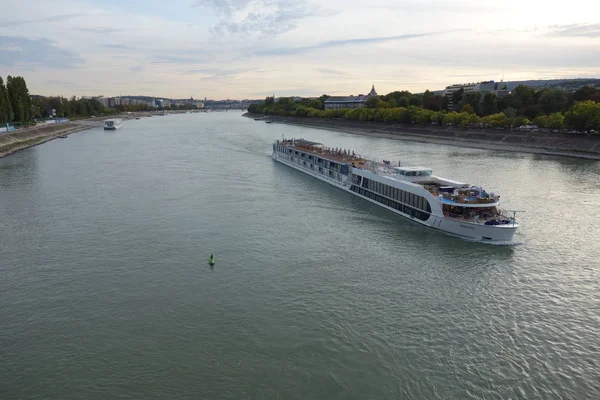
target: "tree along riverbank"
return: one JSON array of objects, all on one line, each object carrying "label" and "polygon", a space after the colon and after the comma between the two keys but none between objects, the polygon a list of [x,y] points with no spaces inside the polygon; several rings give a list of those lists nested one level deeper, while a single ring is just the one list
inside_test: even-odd
[{"label": "tree along riverbank", "polygon": [[395,123],[375,122],[364,122],[340,119],[333,119],[309,117],[294,117],[246,113],[242,115],[249,118],[262,118],[256,123],[263,123],[268,120],[279,123],[340,131],[348,133],[402,140],[407,140],[492,150],[563,156],[600,160],[600,135],[569,134],[546,132],[527,132],[499,129],[480,129],[453,127],[434,125],[421,126],[413,124],[407,125]]}]

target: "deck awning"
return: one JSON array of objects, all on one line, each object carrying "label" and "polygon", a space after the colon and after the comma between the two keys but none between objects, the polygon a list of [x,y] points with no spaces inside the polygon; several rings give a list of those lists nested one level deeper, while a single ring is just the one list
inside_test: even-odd
[{"label": "deck awning", "polygon": [[315,146],[322,145],[322,143],[314,142],[302,139],[294,139],[294,143],[299,145],[302,146]]}]

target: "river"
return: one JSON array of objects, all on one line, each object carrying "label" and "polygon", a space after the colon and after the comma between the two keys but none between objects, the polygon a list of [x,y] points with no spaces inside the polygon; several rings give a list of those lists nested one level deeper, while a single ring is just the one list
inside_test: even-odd
[{"label": "river", "polygon": [[[0,159],[0,397],[4,399],[336,399],[600,399],[600,163],[585,160],[479,150],[377,138],[256,121],[241,117],[240,111],[162,116],[126,121],[120,131],[87,130]],[[431,166],[438,175],[483,186],[501,195],[503,206],[527,211],[519,215],[521,225],[512,245],[494,245],[470,242],[421,227],[270,159],[271,143],[283,135],[308,139],[382,158]],[[206,263],[211,252],[217,260],[213,269]]]}]

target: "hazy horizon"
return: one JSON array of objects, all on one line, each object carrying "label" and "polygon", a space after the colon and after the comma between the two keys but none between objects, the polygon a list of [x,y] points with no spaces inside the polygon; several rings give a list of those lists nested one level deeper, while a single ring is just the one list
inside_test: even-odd
[{"label": "hazy horizon", "polygon": [[270,94],[308,96],[367,93],[373,83],[380,94],[402,89],[416,92],[441,89],[450,84],[493,79],[515,80],[600,77],[600,23],[592,19],[600,9],[596,2],[575,0],[563,8],[548,7],[546,2],[508,0],[501,4],[484,4],[471,0],[448,3],[438,0],[418,1],[332,1],[323,4],[310,0],[174,0],[168,3],[151,0],[106,0],[101,5],[88,0],[57,0],[50,5],[40,0],[32,0],[27,3],[4,4],[0,30],[0,76],[21,75],[27,80],[30,93],[44,95],[108,96],[131,95],[162,96],[171,98],[248,99],[262,98]]}]

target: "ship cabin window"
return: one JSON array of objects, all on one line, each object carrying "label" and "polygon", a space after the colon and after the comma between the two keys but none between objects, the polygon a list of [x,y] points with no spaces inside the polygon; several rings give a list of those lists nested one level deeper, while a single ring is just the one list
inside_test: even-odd
[{"label": "ship cabin window", "polygon": [[355,185],[351,185],[351,190],[382,204],[418,219],[425,221],[429,218],[432,210],[429,203],[426,198],[412,193],[408,192],[374,181],[370,183],[367,178],[363,178],[362,189]]},{"label": "ship cabin window", "polygon": [[431,169],[420,167],[396,167],[395,170],[398,175],[413,177],[414,176],[431,176],[433,171]]}]

